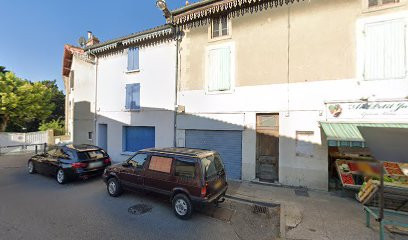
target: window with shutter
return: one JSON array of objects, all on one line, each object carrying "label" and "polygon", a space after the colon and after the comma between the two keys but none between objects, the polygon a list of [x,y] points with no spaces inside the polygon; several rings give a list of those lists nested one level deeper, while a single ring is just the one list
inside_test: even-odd
[{"label": "window with shutter", "polygon": [[128,65],[127,69],[128,71],[132,71],[139,70],[139,48],[137,47],[133,47],[128,49]]},{"label": "window with shutter", "polygon": [[383,22],[366,24],[364,32],[365,40],[364,78],[367,80],[374,80],[389,79],[402,78],[406,76],[406,25],[404,20],[392,20]]},{"label": "window with shutter", "polygon": [[208,91],[226,91],[231,90],[231,78],[232,80],[231,73],[232,73],[231,68],[231,47],[220,47],[222,48],[217,48],[209,50],[208,55]]},{"label": "window with shutter", "polygon": [[126,87],[126,96],[125,109],[128,110],[140,110],[140,83],[137,83],[133,84],[127,84]]}]

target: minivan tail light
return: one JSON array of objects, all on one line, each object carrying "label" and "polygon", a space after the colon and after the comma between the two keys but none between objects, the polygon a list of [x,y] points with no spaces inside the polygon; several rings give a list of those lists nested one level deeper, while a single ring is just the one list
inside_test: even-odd
[{"label": "minivan tail light", "polygon": [[206,182],[205,187],[204,185],[201,189],[201,197],[205,197],[207,194],[207,189],[208,185]]},{"label": "minivan tail light", "polygon": [[79,162],[75,163],[73,163],[72,166],[72,168],[78,169],[79,168],[85,168],[89,165],[87,163]]},{"label": "minivan tail light", "polygon": [[104,161],[105,164],[111,164],[111,158],[106,158]]}]

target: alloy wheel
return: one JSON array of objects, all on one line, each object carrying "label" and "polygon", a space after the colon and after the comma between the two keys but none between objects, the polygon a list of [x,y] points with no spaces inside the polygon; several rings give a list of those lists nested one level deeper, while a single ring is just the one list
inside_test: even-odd
[{"label": "alloy wheel", "polygon": [[62,169],[59,169],[57,173],[57,179],[58,183],[63,183],[65,178],[64,173]]},{"label": "alloy wheel", "polygon": [[108,189],[110,194],[113,195],[115,194],[117,187],[115,182],[113,181],[112,180],[109,184]]},{"label": "alloy wheel", "polygon": [[28,169],[29,173],[33,173],[34,167],[32,162],[30,161],[28,164]]},{"label": "alloy wheel", "polygon": [[182,199],[177,199],[176,203],[175,204],[175,209],[178,214],[182,216],[186,215],[188,210],[187,203]]}]

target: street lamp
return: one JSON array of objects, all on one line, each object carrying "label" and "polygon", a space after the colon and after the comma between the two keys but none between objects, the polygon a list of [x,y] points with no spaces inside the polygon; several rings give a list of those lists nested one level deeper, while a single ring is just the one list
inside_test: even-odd
[{"label": "street lamp", "polygon": [[168,8],[165,0],[157,0],[156,3],[156,7],[160,9],[160,10],[164,12],[163,13],[166,19],[170,17],[171,15],[171,14]]}]

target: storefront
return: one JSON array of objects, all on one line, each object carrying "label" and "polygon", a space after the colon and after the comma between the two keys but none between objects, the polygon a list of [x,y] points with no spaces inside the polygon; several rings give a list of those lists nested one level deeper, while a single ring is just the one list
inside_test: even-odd
[{"label": "storefront", "polygon": [[[379,175],[380,169],[374,160],[373,156],[359,130],[359,127],[384,128],[404,129],[408,128],[408,101],[404,100],[386,100],[384,101],[378,101],[344,102],[326,103],[326,121],[322,121],[320,124],[328,142],[329,189],[333,190],[343,188],[355,189],[356,190],[360,189],[367,177],[374,177]],[[384,165],[385,174],[391,178],[390,181],[404,181],[408,175],[408,166],[403,164],[398,164],[391,162],[385,162]]]}]

